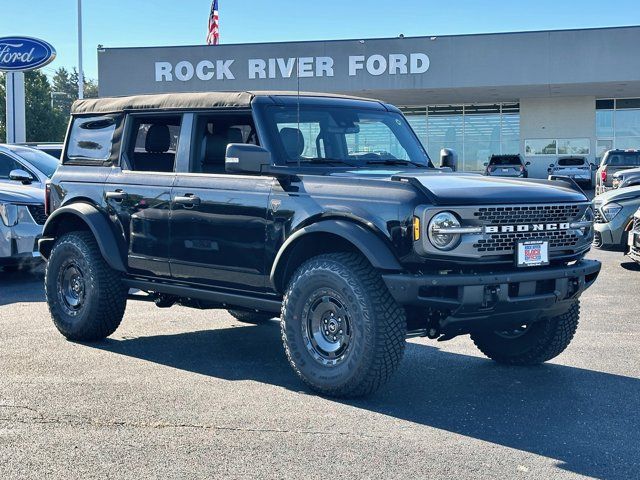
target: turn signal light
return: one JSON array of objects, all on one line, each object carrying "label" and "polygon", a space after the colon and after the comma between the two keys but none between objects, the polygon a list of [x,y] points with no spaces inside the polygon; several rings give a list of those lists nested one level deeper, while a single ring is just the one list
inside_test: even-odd
[{"label": "turn signal light", "polygon": [[51,213],[51,186],[49,182],[45,182],[45,187],[44,204],[45,216],[47,216],[48,217]]},{"label": "turn signal light", "polygon": [[418,241],[420,239],[421,233],[421,225],[420,218],[414,215],[413,220],[413,237],[414,241]]}]

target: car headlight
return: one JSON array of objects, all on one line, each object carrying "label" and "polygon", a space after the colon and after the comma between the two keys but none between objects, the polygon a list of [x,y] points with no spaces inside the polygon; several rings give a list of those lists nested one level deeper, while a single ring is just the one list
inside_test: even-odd
[{"label": "car headlight", "polygon": [[0,218],[5,226],[10,227],[15,226],[18,222],[18,206],[8,203],[0,203]]},{"label": "car headlight", "polygon": [[433,217],[429,223],[428,228],[428,237],[433,246],[440,250],[450,250],[456,247],[460,239],[460,233],[448,233],[446,229],[459,228],[461,224],[457,217],[452,212],[440,212]]},{"label": "car headlight", "polygon": [[604,205],[601,210],[607,222],[611,222],[623,208],[622,206],[614,202]]}]

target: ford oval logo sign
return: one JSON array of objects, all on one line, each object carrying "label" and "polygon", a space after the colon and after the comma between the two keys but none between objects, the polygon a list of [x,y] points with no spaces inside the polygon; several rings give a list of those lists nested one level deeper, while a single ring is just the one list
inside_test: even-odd
[{"label": "ford oval logo sign", "polygon": [[55,59],[56,53],[55,49],[48,43],[39,39],[28,37],[0,37],[0,71],[11,72],[27,71],[36,69],[45,66]]}]

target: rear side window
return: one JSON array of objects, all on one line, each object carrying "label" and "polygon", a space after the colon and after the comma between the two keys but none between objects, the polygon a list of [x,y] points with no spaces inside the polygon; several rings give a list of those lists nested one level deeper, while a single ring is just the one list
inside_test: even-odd
[{"label": "rear side window", "polygon": [[181,129],[182,114],[164,115],[151,115],[129,116],[130,131],[127,146],[125,150],[130,169],[134,171],[159,172],[173,172],[175,167],[175,161]]},{"label": "rear side window", "polygon": [[490,161],[490,165],[521,165],[521,161],[519,157],[515,156],[504,156],[500,157],[492,157]]},{"label": "rear side window", "polygon": [[584,159],[580,158],[562,158],[558,160],[558,165],[561,166],[583,166],[585,162],[584,163]]},{"label": "rear side window", "polygon": [[111,151],[113,137],[116,126],[115,118],[106,116],[100,116],[98,117],[78,117],[74,119],[71,130],[67,150],[67,157],[71,160],[79,160],[102,161],[109,159]]},{"label": "rear side window", "polygon": [[623,152],[619,153],[612,153],[605,159],[604,164],[614,166],[640,166],[640,154],[635,152]]}]

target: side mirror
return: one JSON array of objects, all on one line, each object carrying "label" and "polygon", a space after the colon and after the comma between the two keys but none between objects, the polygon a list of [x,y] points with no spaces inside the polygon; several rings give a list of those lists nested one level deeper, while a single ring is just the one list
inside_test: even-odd
[{"label": "side mirror", "polygon": [[14,169],[9,174],[9,179],[13,181],[17,181],[21,182],[26,185],[30,184],[34,181],[34,177],[26,171],[21,169]]},{"label": "side mirror", "polygon": [[550,164],[549,167],[550,168],[554,168],[555,165],[554,164]]},{"label": "side mirror", "polygon": [[593,164],[590,164],[593,171],[597,171],[599,169],[599,165],[595,163],[591,163]]},{"label": "side mirror", "polygon": [[484,162],[483,164],[486,168],[489,164],[488,162]]},{"label": "side mirror", "polygon": [[525,166],[530,166],[531,164],[530,160],[529,162],[528,160],[525,164]]},{"label": "side mirror", "polygon": [[440,168],[449,168],[453,172],[457,171],[457,157],[456,152],[452,150],[447,148],[443,148],[440,152]]},{"label": "side mirror", "polygon": [[259,146],[250,144],[234,144],[227,145],[225,160],[225,168],[228,173],[262,173],[263,169],[272,164],[272,157],[269,151]]}]

